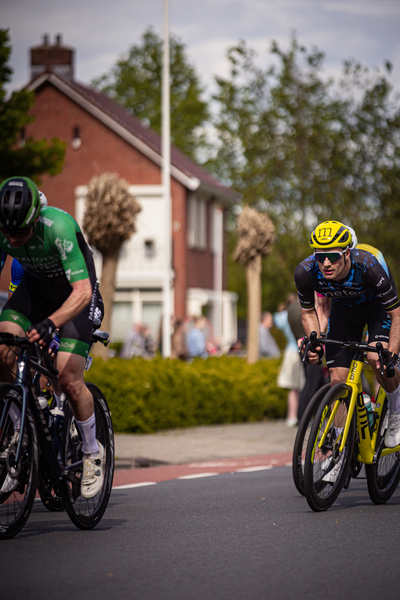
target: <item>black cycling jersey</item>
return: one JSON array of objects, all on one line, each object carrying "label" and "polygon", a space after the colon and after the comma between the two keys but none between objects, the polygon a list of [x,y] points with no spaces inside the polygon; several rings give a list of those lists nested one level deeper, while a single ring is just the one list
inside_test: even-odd
[{"label": "black cycling jersey", "polygon": [[320,270],[314,255],[310,255],[297,266],[294,277],[296,286],[298,290],[300,303],[303,309],[312,309],[315,303],[314,292],[331,298],[337,306],[346,307],[364,306],[365,304],[378,303],[382,305],[386,311],[391,311],[400,306],[395,283],[389,271],[389,276],[374,255],[368,252],[353,248],[350,252],[351,267],[347,275],[343,280],[338,282],[326,279]]}]

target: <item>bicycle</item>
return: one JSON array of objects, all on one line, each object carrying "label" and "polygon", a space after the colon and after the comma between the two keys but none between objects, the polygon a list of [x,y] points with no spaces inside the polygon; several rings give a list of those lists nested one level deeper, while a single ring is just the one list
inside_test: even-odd
[{"label": "bicycle", "polygon": [[[0,538],[7,539],[19,533],[29,518],[35,498],[38,483],[39,471],[44,471],[49,486],[57,499],[61,496],[70,519],[79,529],[91,529],[99,523],[107,507],[111,492],[114,470],[114,439],[111,416],[104,395],[94,384],[86,383],[94,398],[97,438],[105,447],[104,480],[102,488],[96,496],[88,500],[82,498],[80,494],[81,477],[83,469],[81,437],[67,400],[64,409],[65,415],[61,432],[60,451],[56,451],[48,424],[38,402],[36,390],[32,384],[31,369],[44,375],[52,380],[56,380],[58,372],[52,364],[47,351],[42,351],[37,343],[31,344],[26,338],[4,333],[0,335],[0,343],[19,350],[15,382],[0,384],[0,491],[8,475],[18,482],[17,487],[11,491],[0,492]],[[94,341],[108,344],[108,333],[95,331],[93,335]],[[16,414],[20,420],[19,435],[17,435]]]},{"label": "bicycle", "polygon": [[372,427],[370,428],[367,409],[364,403],[361,376],[366,353],[377,353],[383,374],[383,361],[387,351],[380,342],[375,346],[370,346],[365,342],[342,341],[317,338],[314,331],[305,345],[304,352],[323,344],[332,344],[351,349],[355,351],[350,367],[346,383],[338,383],[327,392],[316,412],[307,446],[304,469],[304,484],[306,499],[311,509],[317,512],[327,510],[335,502],[343,487],[348,488],[351,477],[356,478],[364,463],[365,467],[369,496],[374,504],[382,504],[388,501],[396,489],[400,478],[400,445],[393,448],[385,448],[384,437],[387,424],[387,397],[382,387],[377,395]]}]

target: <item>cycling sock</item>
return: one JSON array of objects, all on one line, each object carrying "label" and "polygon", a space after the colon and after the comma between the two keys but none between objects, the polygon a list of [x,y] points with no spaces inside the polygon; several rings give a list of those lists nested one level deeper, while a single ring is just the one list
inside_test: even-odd
[{"label": "cycling sock", "polygon": [[98,454],[100,450],[96,437],[96,420],[94,412],[91,417],[85,421],[81,422],[75,419],[76,422],[82,437],[82,452],[85,454]]},{"label": "cycling sock", "polygon": [[393,392],[386,392],[387,398],[388,398],[388,402],[389,412],[392,413],[400,413],[400,384],[399,387]]}]

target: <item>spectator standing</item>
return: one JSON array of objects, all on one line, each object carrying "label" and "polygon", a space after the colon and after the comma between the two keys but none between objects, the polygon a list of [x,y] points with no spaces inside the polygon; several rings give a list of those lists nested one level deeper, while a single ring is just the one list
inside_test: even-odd
[{"label": "spectator standing", "polygon": [[186,340],[186,326],[183,320],[179,319],[175,320],[171,341],[171,358],[174,358],[184,360],[188,359],[188,352]]},{"label": "spectator standing", "polygon": [[121,358],[129,359],[136,356],[143,356],[144,352],[144,339],[142,333],[142,328],[141,324],[137,323],[128,334],[124,342],[123,347],[121,351]]},{"label": "spectator standing", "polygon": [[278,386],[288,390],[288,406],[286,424],[290,427],[295,426],[298,422],[297,417],[300,393],[304,386],[305,380],[304,369],[299,354],[297,341],[291,330],[288,319],[288,309],[296,300],[296,294],[289,294],[286,301],[282,306],[280,311],[274,314],[274,322],[277,327],[282,330],[287,340],[287,343],[284,352],[284,356],[277,382]]},{"label": "spectator standing", "polygon": [[273,337],[270,330],[274,323],[272,315],[270,312],[264,312],[262,315],[262,320],[259,329],[259,334],[260,356],[265,357],[274,358],[280,356],[280,350],[277,343]]},{"label": "spectator standing", "polygon": [[188,350],[188,354],[190,358],[200,357],[204,358],[207,357],[206,345],[206,341],[204,333],[205,319],[202,315],[193,317],[192,326],[187,333],[186,338],[187,346]]}]

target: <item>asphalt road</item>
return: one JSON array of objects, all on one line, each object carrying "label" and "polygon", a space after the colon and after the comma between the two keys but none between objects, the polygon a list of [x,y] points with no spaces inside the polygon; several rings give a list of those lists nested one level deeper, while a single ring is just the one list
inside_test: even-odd
[{"label": "asphalt road", "polygon": [[38,501],[26,526],[16,538],[2,542],[0,547],[1,597],[8,600],[78,600],[92,598],[99,600],[257,600],[374,599],[397,600],[400,596],[400,554],[398,550],[398,524],[400,512],[400,492],[385,506],[374,506],[369,499],[365,480],[352,481],[349,490],[343,491],[337,503],[327,512],[315,514],[309,509],[305,499],[297,494],[291,479],[291,469],[287,466],[277,466],[268,470],[231,472],[197,478],[174,479],[132,488],[114,490],[105,516],[97,528],[91,531],[80,531],[73,526],[65,513],[50,513]]}]

